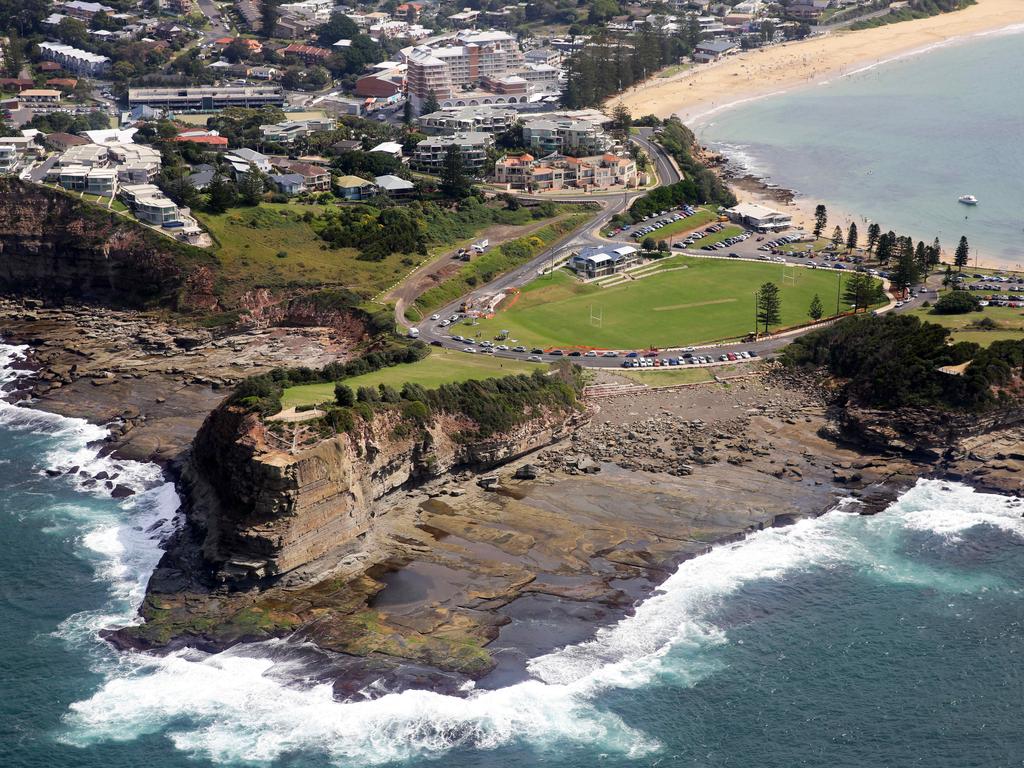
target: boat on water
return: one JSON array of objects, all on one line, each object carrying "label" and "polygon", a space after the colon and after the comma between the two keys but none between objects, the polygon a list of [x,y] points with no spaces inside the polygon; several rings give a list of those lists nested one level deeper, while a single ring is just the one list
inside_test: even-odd
[{"label": "boat on water", "polygon": [[968,205],[978,205],[978,199],[974,195],[966,194],[958,197],[958,202]]}]

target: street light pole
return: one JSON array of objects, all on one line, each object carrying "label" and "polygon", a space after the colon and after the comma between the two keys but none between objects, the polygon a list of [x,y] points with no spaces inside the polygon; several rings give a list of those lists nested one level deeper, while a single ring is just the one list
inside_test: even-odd
[{"label": "street light pole", "polygon": [[840,313],[840,306],[841,284],[842,273],[840,270],[837,274],[837,295],[836,316],[838,317]]}]

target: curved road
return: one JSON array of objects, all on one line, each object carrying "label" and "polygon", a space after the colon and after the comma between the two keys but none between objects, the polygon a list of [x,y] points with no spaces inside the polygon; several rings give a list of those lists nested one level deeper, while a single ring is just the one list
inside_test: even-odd
[{"label": "curved road", "polygon": [[[613,216],[626,209],[632,200],[647,192],[635,192],[601,198],[573,196],[537,198],[554,202],[600,202],[603,206],[599,214],[526,263],[436,311],[440,318],[448,318],[456,314],[465,301],[523,286],[552,264],[572,251],[588,245],[606,245],[615,244],[597,234]],[[792,339],[811,330],[807,329],[772,336],[752,343],[727,342],[693,347],[698,353],[715,358],[727,351],[740,350],[756,352],[760,356],[770,355],[790,343]],[[646,150],[655,163],[660,184],[670,184],[679,181],[681,177],[673,162],[659,145],[649,139],[651,129],[641,129],[639,135],[634,135],[633,140]],[[451,339],[449,332],[458,330],[438,327],[437,321],[426,319],[412,327],[418,328],[420,340],[450,349],[461,350],[468,345]],[[624,353],[632,350],[621,350],[619,356],[614,358],[577,356],[568,358],[575,363],[590,367],[617,368],[622,366]],[[733,247],[746,252],[740,254],[746,258],[757,258],[757,241],[751,240]],[[535,355],[528,351],[521,353],[503,350],[490,353],[497,357],[524,360]],[[707,251],[681,251],[686,255],[710,258],[729,258],[723,255],[710,256]],[[567,356],[542,354],[537,356],[544,362],[554,362]],[[804,260],[787,256],[786,262],[806,267]],[[903,307],[910,310],[924,299],[920,296]],[[479,346],[472,346],[479,353]]]}]

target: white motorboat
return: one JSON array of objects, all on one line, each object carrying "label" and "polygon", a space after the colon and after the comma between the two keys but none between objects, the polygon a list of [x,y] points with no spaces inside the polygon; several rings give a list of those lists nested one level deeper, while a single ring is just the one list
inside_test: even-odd
[{"label": "white motorboat", "polygon": [[958,202],[968,205],[978,205],[978,199],[973,195],[967,194],[959,197]]}]

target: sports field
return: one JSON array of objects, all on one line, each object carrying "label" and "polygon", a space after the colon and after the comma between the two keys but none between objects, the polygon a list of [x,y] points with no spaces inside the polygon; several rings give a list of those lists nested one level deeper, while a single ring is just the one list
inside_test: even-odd
[{"label": "sports field", "polygon": [[[743,336],[754,329],[755,293],[763,282],[773,281],[780,289],[782,323],[772,330],[808,322],[807,312],[814,295],[818,293],[828,315],[835,311],[838,283],[849,276],[841,272],[792,267],[784,268],[782,264],[675,256],[659,262],[648,276],[607,287],[581,283],[565,271],[542,277],[527,285],[516,299],[506,300],[493,318],[481,321],[472,331],[487,339],[506,328],[514,343],[547,348],[594,348],[623,350],[705,343]],[[458,325],[451,332],[466,335]]]}]

